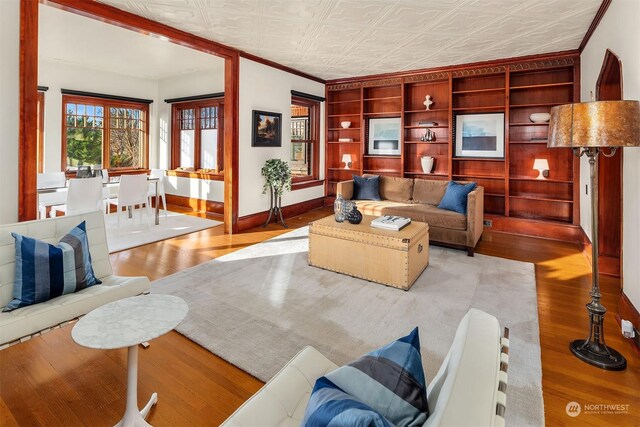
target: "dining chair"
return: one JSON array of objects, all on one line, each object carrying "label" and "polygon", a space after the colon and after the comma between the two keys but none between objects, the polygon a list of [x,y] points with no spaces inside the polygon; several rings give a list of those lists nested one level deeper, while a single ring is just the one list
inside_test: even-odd
[{"label": "dining chair", "polygon": [[95,178],[73,179],[69,180],[66,203],[62,205],[51,206],[50,217],[56,217],[58,211],[68,215],[92,212],[98,210],[103,211],[103,205],[102,178],[96,176]]},{"label": "dining chair", "polygon": [[[167,217],[167,208],[165,190],[165,170],[161,169],[151,169],[150,173],[149,178],[157,178],[158,192],[159,199],[162,199],[162,204],[164,212],[164,216]],[[149,183],[148,194],[149,205],[151,206],[151,201],[156,195],[155,182]],[[160,200],[156,200],[156,204],[160,202]]]},{"label": "dining chair", "polygon": [[[37,190],[58,188],[62,188],[66,186],[66,179],[65,172],[45,172],[43,173],[38,173],[36,182]],[[39,194],[38,205],[39,218],[46,218],[46,212],[47,206],[49,206],[62,203],[67,197],[62,193],[58,194],[53,192],[52,194],[40,195]]]},{"label": "dining chair", "polygon": [[100,172],[102,178],[103,188],[103,198],[105,201],[105,213],[109,214],[109,205],[108,200],[117,197],[117,194],[111,192],[114,187],[106,186],[110,181],[109,173],[108,169],[101,169]]},{"label": "dining chair", "polygon": [[142,222],[142,210],[146,211],[147,224],[150,228],[150,213],[148,197],[148,187],[147,176],[144,174],[138,174],[134,175],[121,175],[120,180],[117,197],[113,199],[108,200],[109,205],[115,205],[117,208],[118,230],[120,227],[120,219],[122,208],[125,207],[125,215],[128,209],[135,209],[136,204],[140,206],[140,222]]}]

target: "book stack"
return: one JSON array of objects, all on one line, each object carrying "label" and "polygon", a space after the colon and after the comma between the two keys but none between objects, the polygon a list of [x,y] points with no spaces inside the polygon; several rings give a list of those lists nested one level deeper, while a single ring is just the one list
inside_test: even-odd
[{"label": "book stack", "polygon": [[371,221],[371,226],[377,228],[395,231],[398,231],[406,226],[412,222],[410,218],[389,215],[385,215],[375,219]]}]

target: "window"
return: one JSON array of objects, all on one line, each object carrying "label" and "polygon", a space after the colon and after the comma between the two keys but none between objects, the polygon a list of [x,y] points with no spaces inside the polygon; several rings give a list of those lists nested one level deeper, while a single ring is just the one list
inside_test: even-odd
[{"label": "window", "polygon": [[147,168],[148,136],[148,104],[123,101],[106,100],[98,98],[64,95],[63,100],[65,125],[63,131],[63,168],[68,171],[75,170],[81,165],[92,165],[93,169],[102,168],[113,170]]},{"label": "window", "polygon": [[223,105],[222,100],[199,100],[201,101],[182,102],[173,105],[172,112],[172,169],[178,169],[188,171],[197,171],[207,173],[222,173],[224,163],[223,122]]},{"label": "window", "polygon": [[319,121],[320,107],[319,102],[293,96],[291,107],[291,152],[290,165],[292,173],[293,182],[298,182],[318,179],[319,135]]}]

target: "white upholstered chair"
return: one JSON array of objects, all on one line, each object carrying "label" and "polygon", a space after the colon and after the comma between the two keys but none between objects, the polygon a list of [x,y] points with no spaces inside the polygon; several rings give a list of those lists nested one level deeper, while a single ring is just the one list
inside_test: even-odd
[{"label": "white upholstered chair", "polygon": [[120,219],[122,208],[135,210],[136,205],[140,206],[140,221],[142,221],[143,210],[145,212],[148,226],[150,226],[150,213],[148,197],[148,185],[147,176],[143,174],[138,174],[134,175],[121,175],[117,198],[108,200],[108,204],[117,206],[118,224],[118,228],[120,228]]},{"label": "white upholstered chair", "polygon": [[[165,190],[165,170],[161,169],[151,169],[149,177],[158,179],[158,193],[159,199],[162,199],[162,205],[164,212],[164,216],[167,217],[167,208]],[[150,182],[149,187],[148,194],[149,204],[151,207],[151,201],[156,195],[155,186],[155,182]],[[156,200],[156,204],[160,202],[160,200]]]},{"label": "white upholstered chair", "polygon": [[62,212],[66,215],[78,214],[91,212],[97,210],[103,211],[103,194],[102,177],[91,178],[71,179],[68,187],[66,203],[62,205],[56,205],[51,207],[50,216],[55,217],[58,212]]}]

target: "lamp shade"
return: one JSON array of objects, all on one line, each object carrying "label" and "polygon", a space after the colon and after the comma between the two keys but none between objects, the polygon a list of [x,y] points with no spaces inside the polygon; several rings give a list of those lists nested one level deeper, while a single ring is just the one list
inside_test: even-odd
[{"label": "lamp shade", "polygon": [[621,147],[640,146],[640,101],[598,101],[562,105],[551,108],[550,115],[548,141],[548,147]]},{"label": "lamp shade", "polygon": [[549,170],[549,165],[547,159],[535,159],[534,162],[533,169],[536,170],[542,171],[543,170]]},{"label": "lamp shade", "polygon": [[342,162],[345,163],[351,163],[352,161],[351,155],[349,154],[343,154],[342,158]]}]

